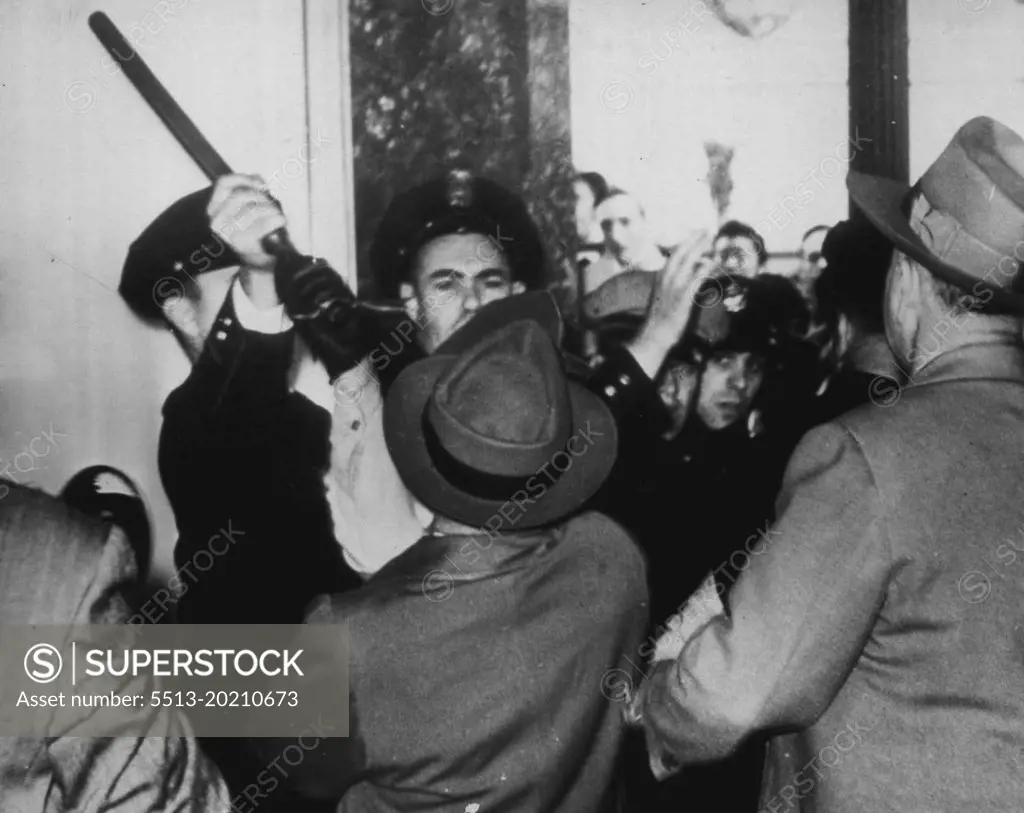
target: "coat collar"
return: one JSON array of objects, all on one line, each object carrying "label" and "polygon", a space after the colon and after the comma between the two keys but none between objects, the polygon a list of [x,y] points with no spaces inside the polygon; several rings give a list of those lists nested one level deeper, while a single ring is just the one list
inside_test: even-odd
[{"label": "coat collar", "polygon": [[383,581],[415,582],[415,586],[430,598],[432,593],[437,592],[442,596],[435,600],[444,600],[456,583],[467,583],[520,569],[530,562],[544,555],[560,542],[564,534],[564,526],[559,528],[518,534],[498,534],[490,539],[486,533],[471,535],[429,535],[423,537],[407,550],[392,560],[370,579],[371,584]]},{"label": "coat collar", "polygon": [[980,380],[1000,380],[1024,384],[1024,347],[998,340],[965,345],[937,355],[925,363],[915,375],[908,377],[908,386],[917,386],[957,381]]}]

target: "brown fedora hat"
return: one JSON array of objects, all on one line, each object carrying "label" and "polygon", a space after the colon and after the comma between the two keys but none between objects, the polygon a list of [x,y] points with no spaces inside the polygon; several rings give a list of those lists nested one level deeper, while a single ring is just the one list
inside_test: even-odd
[{"label": "brown fedora hat", "polygon": [[545,326],[527,318],[495,330],[457,356],[437,353],[408,367],[398,376],[384,404],[384,432],[389,451],[402,480],[421,503],[440,515],[474,527],[487,527],[503,506],[520,501],[522,514],[513,521],[499,521],[499,527],[521,529],[548,525],[582,507],[606,479],[617,455],[617,433],[613,417],[601,399],[565,377],[560,354]]},{"label": "brown fedora hat", "polygon": [[[851,171],[846,182],[854,202],[895,247],[946,281],[981,296],[991,291],[990,303],[1000,310],[1024,313],[1024,277],[1021,273],[1021,261],[1024,257],[1024,138],[992,118],[978,117],[965,124],[913,188],[896,181]],[[909,195],[916,191],[923,196],[921,237],[910,225]]]}]

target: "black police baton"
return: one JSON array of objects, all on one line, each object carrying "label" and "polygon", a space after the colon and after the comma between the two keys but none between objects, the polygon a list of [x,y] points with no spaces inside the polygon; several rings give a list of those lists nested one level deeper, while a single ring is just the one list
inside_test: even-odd
[{"label": "black police baton", "polygon": [[[304,337],[318,356],[326,362],[332,356],[336,366],[345,363],[340,357],[352,355],[359,358],[374,347],[386,325],[383,319],[405,316],[401,305],[376,304],[357,300],[338,275],[324,261],[299,253],[291,241],[286,229],[282,227],[263,238],[262,245],[266,252],[276,257],[275,284],[291,318],[296,320]],[[108,52],[119,64],[130,82],[211,182],[233,170],[204,136],[105,13],[96,11],[88,19],[90,28]]]},{"label": "black police baton", "polygon": [[[102,12],[95,12],[88,17],[89,26],[101,43],[121,67],[128,79],[211,182],[226,174],[232,174],[232,169],[196,126],[106,14]],[[299,254],[290,240],[286,229],[282,227],[263,238],[263,249],[270,254],[287,260]]]}]

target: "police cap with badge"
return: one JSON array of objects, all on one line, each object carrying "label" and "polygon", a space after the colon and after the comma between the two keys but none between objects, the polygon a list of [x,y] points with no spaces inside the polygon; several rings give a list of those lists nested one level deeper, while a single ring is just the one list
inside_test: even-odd
[{"label": "police cap with badge", "polygon": [[[369,257],[375,285],[375,294],[388,298],[398,297],[401,282],[411,282],[414,264],[419,251],[433,239],[454,234],[481,234],[491,240],[495,253],[499,246],[507,258],[513,279],[522,283],[527,290],[543,287],[548,280],[546,255],[540,235],[523,199],[494,181],[476,176],[464,169],[457,169],[396,196],[384,214],[370,249]],[[480,254],[479,260],[484,264],[496,255],[489,250]]]},{"label": "police cap with badge", "polygon": [[[389,299],[398,298],[400,282],[409,280],[418,251],[432,240],[445,235],[477,233],[485,236],[506,255],[513,277],[528,289],[541,288],[547,281],[547,260],[540,235],[523,199],[492,180],[475,176],[465,170],[452,170],[443,176],[413,188],[395,198],[386,211],[371,246],[370,259],[375,282],[373,294]],[[181,198],[159,215],[132,244],[123,268],[119,292],[135,314],[148,321],[162,321],[164,307],[192,289],[199,274],[239,265],[240,260],[232,249],[211,230],[206,210],[213,192],[211,186]],[[494,258],[491,252],[480,252],[481,263]]]},{"label": "police cap with badge", "polygon": [[[776,275],[762,274],[750,279],[734,277],[718,273],[705,278],[694,295],[695,311],[684,336],[670,351],[669,360],[700,364],[712,355],[727,352],[750,352],[763,357],[770,364],[786,364],[795,348],[803,344],[809,326],[810,316],[802,297],[789,280]],[[624,343],[635,336],[646,318],[658,272],[631,271],[616,275],[586,297],[582,304],[584,322],[597,333],[601,342]]]}]

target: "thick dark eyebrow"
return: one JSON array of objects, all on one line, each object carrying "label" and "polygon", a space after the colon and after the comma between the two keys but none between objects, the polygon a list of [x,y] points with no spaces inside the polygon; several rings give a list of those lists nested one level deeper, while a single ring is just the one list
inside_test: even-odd
[{"label": "thick dark eyebrow", "polygon": [[[465,275],[463,271],[459,269],[437,269],[429,273],[427,280],[434,281],[450,278],[456,276],[464,277]],[[473,277],[478,278],[489,278],[499,277],[503,278],[509,274],[506,271],[498,267],[491,267],[482,270]]]},{"label": "thick dark eyebrow", "polygon": [[428,276],[428,281],[434,281],[451,277],[456,273],[455,269],[438,269],[431,272]]}]

